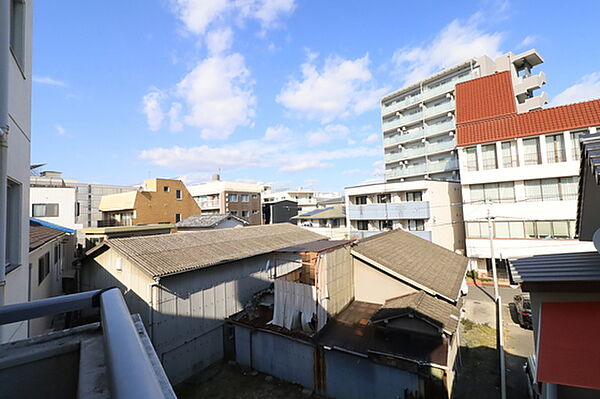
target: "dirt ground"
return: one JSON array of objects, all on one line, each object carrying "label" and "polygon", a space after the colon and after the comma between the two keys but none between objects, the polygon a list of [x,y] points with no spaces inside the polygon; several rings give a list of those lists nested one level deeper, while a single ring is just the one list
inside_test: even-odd
[{"label": "dirt ground", "polygon": [[176,393],[179,399],[273,399],[285,398],[294,399],[323,398],[305,390],[301,386],[282,381],[264,374],[245,370],[234,364],[225,363],[219,366],[215,375],[207,380],[189,380],[176,387]]}]

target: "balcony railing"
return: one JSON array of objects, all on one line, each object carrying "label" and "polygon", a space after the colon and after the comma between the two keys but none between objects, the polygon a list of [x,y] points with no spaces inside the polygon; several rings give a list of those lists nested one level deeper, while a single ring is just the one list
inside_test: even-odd
[{"label": "balcony railing", "polygon": [[388,220],[411,219],[428,219],[430,216],[429,201],[416,201],[414,202],[390,203],[382,203],[362,205],[350,205],[347,210],[349,219],[354,220]]},{"label": "balcony railing", "polygon": [[429,118],[435,116],[436,116],[447,113],[447,112],[454,111],[455,107],[455,102],[453,101],[449,101],[442,104],[433,107],[427,108],[424,111],[424,118]]},{"label": "balcony railing", "polygon": [[454,121],[446,121],[448,122],[444,122],[436,124],[426,126],[425,131],[426,135],[428,136],[436,134],[453,130],[455,127]]},{"label": "balcony railing", "polygon": [[[374,235],[379,234],[384,232],[384,230],[374,230],[370,231],[364,230],[351,230],[349,234],[351,238],[356,238],[360,239],[369,237]],[[432,236],[431,231],[408,231],[408,232],[428,241],[432,241]]]},{"label": "balcony railing", "polygon": [[566,162],[566,153],[564,149],[560,149],[558,150],[551,150],[547,152],[547,159],[549,163],[553,163]]},{"label": "balcony railing", "polygon": [[163,370],[160,379],[136,328],[120,290],[115,288],[104,290],[99,290],[67,295],[0,307],[0,325],[8,324],[40,317],[92,308],[100,308],[102,332],[104,340],[104,355],[110,384],[111,398],[176,398],[171,387],[165,388],[168,383]]},{"label": "balcony railing", "polygon": [[416,94],[418,95],[410,96],[401,101],[393,103],[386,107],[383,107],[382,111],[382,115],[384,116],[397,111],[415,103],[419,102],[421,99],[421,94]]}]

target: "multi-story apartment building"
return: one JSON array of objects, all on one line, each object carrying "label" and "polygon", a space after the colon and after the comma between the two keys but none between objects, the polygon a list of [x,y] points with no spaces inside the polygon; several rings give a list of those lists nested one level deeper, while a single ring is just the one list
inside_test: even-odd
[{"label": "multi-story apartment building", "polygon": [[534,94],[546,81],[543,71],[537,75],[531,75],[531,68],[540,64],[544,61],[534,49],[517,55],[510,52],[501,56],[494,60],[486,56],[471,59],[387,95],[381,101],[382,126],[384,146],[385,176],[386,181],[404,181],[428,178],[438,180],[459,181],[459,167],[456,154],[455,125],[456,102],[455,95],[455,84],[496,73],[500,71],[509,71],[512,90],[518,112],[524,112],[542,107],[547,101],[545,92],[536,97]]},{"label": "multi-story apartment building", "polygon": [[[42,171],[39,176],[31,176],[30,181],[31,187],[35,187],[35,190],[32,189],[32,195],[43,197],[57,197],[67,202],[66,193],[73,191],[74,195],[73,204],[70,204],[71,200],[69,193],[68,203],[64,202],[62,206],[57,202],[58,209],[50,207],[62,214],[70,215],[70,213],[62,212],[60,208],[69,208],[74,207],[75,220],[74,222],[74,228],[87,227],[97,227],[99,222],[102,223],[102,213],[99,209],[99,207],[102,196],[124,192],[136,191],[136,187],[132,186],[111,185],[94,183],[83,183],[73,179],[64,179],[61,172],[51,171]],[[32,208],[35,202],[32,198]],[[59,194],[61,191],[63,195]]]},{"label": "multi-story apartment building", "polygon": [[143,225],[163,223],[176,223],[192,215],[200,215],[200,208],[181,180],[163,179],[147,179],[139,190],[108,195],[102,197],[99,208],[103,215],[102,224],[97,227]]},{"label": "multi-story apartment building", "polygon": [[[31,54],[33,1],[8,0],[0,2],[0,261],[0,305],[24,302],[28,301],[29,277],[28,259],[29,223],[28,217],[29,199],[29,181],[31,129],[31,93],[32,71]],[[28,320],[0,327],[0,342],[12,341],[26,338],[28,333]]]},{"label": "multi-story apartment building", "polygon": [[485,273],[490,267],[491,251],[488,224],[488,215],[492,228],[494,257],[500,261],[498,270],[502,274],[506,269],[506,259],[561,252],[577,252],[591,250],[590,244],[574,240],[580,158],[579,136],[600,129],[600,100],[520,113],[512,88],[511,77],[507,71],[457,85],[457,139],[463,202],[463,210],[466,229],[466,250],[473,267]]},{"label": "multi-story apartment building", "polygon": [[259,184],[254,184],[225,181],[221,180],[217,173],[210,182],[189,186],[188,190],[201,208],[203,214],[230,214],[240,217],[249,222],[250,225],[258,225],[262,224],[262,215],[261,194],[263,190],[263,186]]},{"label": "multi-story apartment building", "polygon": [[340,193],[335,193],[321,192],[317,190],[299,188],[295,190],[273,191],[268,190],[263,193],[263,202],[274,202],[286,200],[296,202],[298,205],[298,212],[299,214],[316,209],[319,201],[337,198],[340,197]]},{"label": "multi-story apartment building", "polygon": [[391,183],[379,183],[354,186],[346,188],[346,218],[350,236],[361,238],[389,230],[400,228],[453,251],[464,251],[464,234],[462,221],[461,198],[460,184],[451,182],[428,180],[423,180]]}]

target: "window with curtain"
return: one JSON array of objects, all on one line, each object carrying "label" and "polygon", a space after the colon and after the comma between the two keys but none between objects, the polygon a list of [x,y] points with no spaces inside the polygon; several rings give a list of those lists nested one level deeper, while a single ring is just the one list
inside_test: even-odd
[{"label": "window with curtain", "polygon": [[541,163],[539,144],[539,140],[536,136],[536,138],[526,139],[523,140],[524,158],[524,165],[536,165]]},{"label": "window with curtain", "polygon": [[408,227],[409,231],[424,231],[424,221],[422,220],[414,220],[414,219],[408,221]]},{"label": "window with curtain", "polygon": [[524,182],[526,201],[542,201],[542,194],[540,180],[528,180]]},{"label": "window with curtain", "polygon": [[509,223],[510,237],[513,238],[524,238],[525,236],[525,232],[523,222],[519,221],[510,221],[512,222],[507,222]]},{"label": "window with curtain", "polygon": [[510,235],[509,222],[501,221],[499,221],[494,223],[495,233],[495,237],[498,238],[510,238]]},{"label": "window with curtain", "polygon": [[477,171],[478,169],[477,156],[477,152],[476,147],[471,147],[466,149],[467,166],[467,170],[470,171]]},{"label": "window with curtain", "polygon": [[572,151],[572,155],[574,160],[579,160],[580,158],[580,153],[581,151],[580,146],[580,142],[581,136],[587,133],[589,131],[586,130],[582,131],[571,132],[570,135]]},{"label": "window with curtain", "polygon": [[561,200],[577,200],[578,196],[578,177],[568,177],[566,178],[560,178],[560,182]]},{"label": "window with curtain", "polygon": [[552,222],[550,221],[537,221],[536,223],[537,235],[538,238],[551,238],[552,236]]},{"label": "window with curtain", "polygon": [[556,238],[570,238],[569,231],[569,226],[568,221],[564,220],[566,221],[552,221],[553,237]]},{"label": "window with curtain", "polygon": [[563,134],[557,134],[553,135],[546,136],[546,147],[548,162],[551,163],[566,162],[566,157],[564,143],[564,138]]},{"label": "window with curtain", "polygon": [[560,195],[558,182],[560,181],[555,178],[550,179],[545,179],[541,180],[541,184],[542,198],[543,201],[551,201],[560,200]]},{"label": "window with curtain", "polygon": [[483,186],[482,184],[477,184],[475,185],[470,185],[470,202],[473,203],[483,203],[485,202],[485,198]]},{"label": "window with curtain", "polygon": [[499,203],[500,201],[499,188],[497,183],[492,183],[488,184],[484,184],[484,191],[485,199],[487,203]]},{"label": "window with curtain", "polygon": [[506,168],[514,167],[518,167],[518,158],[517,145],[516,141],[510,141],[501,143],[502,153],[502,159],[503,167]]},{"label": "window with curtain", "polygon": [[498,165],[497,166],[496,148],[495,144],[482,145],[482,153],[483,169],[486,170],[493,169],[497,169]]},{"label": "window with curtain", "polygon": [[514,182],[502,182],[504,183],[499,183],[499,192],[500,202],[502,203],[506,203],[515,202],[515,197]]}]

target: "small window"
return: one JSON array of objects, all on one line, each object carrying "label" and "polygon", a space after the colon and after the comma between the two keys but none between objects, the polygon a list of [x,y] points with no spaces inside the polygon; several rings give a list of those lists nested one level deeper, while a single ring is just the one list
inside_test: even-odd
[{"label": "small window", "polygon": [[369,229],[369,225],[368,221],[360,220],[361,221],[357,221],[357,226],[358,230],[362,231],[366,231]]},{"label": "small window", "polygon": [[168,192],[170,191],[170,187],[168,186],[163,186],[163,192]]},{"label": "small window", "polygon": [[19,66],[22,70],[24,69],[25,47],[25,0],[10,0],[10,48]]},{"label": "small window", "polygon": [[54,246],[54,264],[58,264],[60,256],[60,248],[58,244]]},{"label": "small window", "polygon": [[182,191],[179,189],[177,189],[176,192],[176,199],[178,200],[182,200]]},{"label": "small window", "polygon": [[249,202],[249,195],[247,194],[241,194],[240,197],[240,201],[243,202]]},{"label": "small window", "polygon": [[378,203],[390,203],[391,201],[391,195],[389,194],[379,194],[377,197]]},{"label": "small window", "polygon": [[382,230],[391,230],[393,227],[393,222],[390,220],[380,220],[379,223],[379,229]]},{"label": "small window", "polygon": [[50,252],[46,252],[45,254],[38,259],[38,285],[41,284],[48,274],[49,274],[50,270]]},{"label": "small window", "polygon": [[252,214],[256,215],[257,214],[260,212],[257,210],[252,210]]},{"label": "small window", "polygon": [[356,198],[355,196],[355,201],[356,205],[363,205],[367,204],[367,196],[357,196]]},{"label": "small window", "polygon": [[228,197],[229,202],[238,202],[238,195],[236,194],[229,194]]},{"label": "small window", "polygon": [[59,204],[55,203],[51,204],[32,204],[32,213],[33,217],[59,217]]},{"label": "small window", "polygon": [[409,202],[422,201],[422,192],[418,191],[416,192],[407,192],[406,195],[406,200]]},{"label": "small window", "polygon": [[177,223],[181,221],[181,215],[180,213],[176,213],[175,216],[175,222]]},{"label": "small window", "polygon": [[497,166],[496,148],[496,144],[482,145],[482,152],[483,168],[484,170],[497,169],[498,165]]},{"label": "small window", "polygon": [[249,211],[245,210],[242,210],[241,213],[241,217],[246,218],[250,217],[249,216]]},{"label": "small window", "polygon": [[236,211],[230,211],[230,214],[234,216],[237,216],[238,214],[238,212]]},{"label": "small window", "polygon": [[414,219],[408,221],[408,227],[409,231],[424,231],[424,221],[422,220],[414,220]]}]

